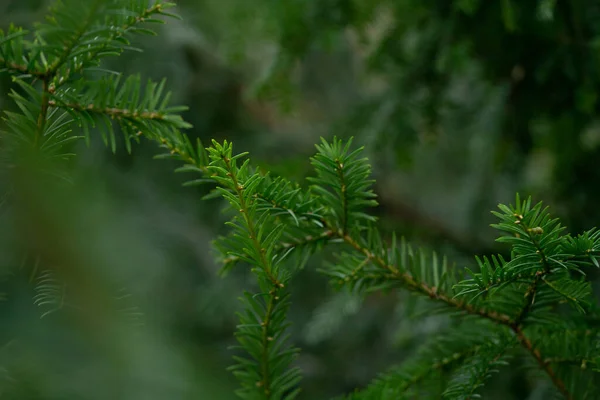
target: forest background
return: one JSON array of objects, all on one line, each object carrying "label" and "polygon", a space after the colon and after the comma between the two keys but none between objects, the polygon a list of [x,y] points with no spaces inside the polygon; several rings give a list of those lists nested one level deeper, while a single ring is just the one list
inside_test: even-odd
[{"label": "forest background", "polygon": [[[310,173],[309,159],[320,136],[355,137],[372,162],[380,206],[375,211],[384,230],[409,237],[414,243],[443,253],[459,267],[474,265],[473,255],[507,251],[495,244],[490,211],[500,202],[511,202],[516,191],[546,202],[573,233],[600,225],[600,127],[598,94],[600,87],[600,5],[588,0],[493,1],[449,0],[179,0],[176,12],[185,18],[160,27],[159,36],[135,40],[144,53],[130,52],[109,62],[111,69],[155,79],[167,77],[174,103],[190,106],[183,117],[195,127],[187,134],[208,143],[211,138],[233,140],[237,151],[247,151],[262,168],[299,179]],[[75,193],[41,196],[30,203],[31,211],[51,206],[53,220],[40,227],[48,237],[76,245],[80,257],[98,270],[125,277],[133,309],[145,322],[142,338],[123,335],[120,330],[82,333],[76,322],[60,320],[60,309],[49,309],[41,320],[27,284],[10,287],[0,315],[2,353],[10,361],[12,337],[27,342],[27,356],[19,358],[20,373],[28,384],[16,390],[26,399],[153,399],[186,398],[232,399],[236,382],[227,371],[240,302],[236,299],[252,280],[247,271],[235,270],[225,279],[219,276],[209,242],[224,231],[220,201],[199,201],[206,189],[181,187],[184,177],[171,173],[176,163],[154,161],[155,144],[142,142],[130,156],[121,144],[115,157],[99,139],[78,149]],[[409,355],[425,334],[439,329],[439,317],[419,315],[418,305],[399,295],[363,298],[330,291],[325,278],[316,272],[317,256],[296,280],[290,316],[293,342],[303,350],[298,361],[304,375],[302,399],[320,399],[338,395],[369,383],[377,372]],[[5,29],[11,22],[25,27],[42,18],[50,2],[42,0],[5,0],[0,3],[0,26]],[[537,399],[522,374],[517,370],[498,376],[487,385],[484,399]],[[7,96],[12,84],[8,76],[0,75],[0,109],[12,107]],[[2,246],[14,246],[14,233],[2,228]],[[97,326],[106,326],[102,316],[95,316]]]}]

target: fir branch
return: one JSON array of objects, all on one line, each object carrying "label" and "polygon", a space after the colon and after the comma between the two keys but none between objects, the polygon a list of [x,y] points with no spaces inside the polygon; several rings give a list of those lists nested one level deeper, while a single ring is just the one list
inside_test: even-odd
[{"label": "fir branch", "polygon": [[[512,210],[504,206],[499,207],[505,214],[495,213],[506,222],[494,226],[499,229],[528,235],[529,241],[514,237],[501,237],[502,241],[512,242],[517,256],[503,267],[510,271],[518,271],[534,263],[532,255],[536,255],[542,265],[542,269],[536,273],[536,278],[525,294],[526,303],[514,321],[508,315],[486,310],[444,294],[439,288],[417,280],[413,274],[406,272],[387,262],[346,232],[344,221],[337,230],[331,222],[327,221],[328,228],[336,231],[337,235],[356,250],[367,257],[362,260],[351,260],[349,266],[354,265],[346,276],[346,280],[351,276],[357,279],[367,277],[356,273],[368,263],[372,262],[385,272],[377,281],[399,281],[403,287],[411,291],[426,295],[431,298],[445,303],[454,308],[489,319],[501,325],[508,326],[514,331],[522,345],[540,362],[541,358],[539,351],[534,349],[530,341],[522,331],[521,322],[527,315],[533,303],[539,284],[544,276],[552,271],[546,251],[555,254],[559,253],[561,240],[556,238],[563,228],[554,220],[550,220],[545,210],[541,210],[541,203],[531,209],[530,200],[520,203],[518,196],[516,209]],[[327,178],[327,169],[336,162],[339,151],[332,151],[330,147],[323,145],[325,151],[321,150],[321,157],[315,164],[321,176],[316,182],[323,184],[329,183],[335,186],[331,178]],[[564,384],[549,365],[540,365],[562,394],[571,398]],[[347,181],[340,181],[336,190],[340,197],[344,196],[345,190],[339,189],[345,187]],[[543,247],[535,236],[543,233]],[[329,198],[329,193],[318,187],[320,193]],[[565,264],[553,258],[553,262],[561,267]],[[343,219],[343,213],[336,212],[337,217]],[[338,143],[334,143],[333,148],[342,146]],[[531,222],[532,229],[524,221]],[[363,176],[355,179],[367,179]],[[526,221],[522,214],[526,214]],[[362,182],[357,184],[366,185]]]},{"label": "fir branch", "polygon": [[[489,355],[490,342],[499,344],[499,338],[502,333],[496,329],[496,326],[486,321],[479,320],[468,322],[440,332],[420,345],[415,353],[398,365],[377,377],[368,387],[347,396],[347,400],[387,400],[425,398],[440,398],[440,394],[429,393],[433,382],[440,380],[442,374],[461,367],[465,360],[482,354]],[[509,348],[510,343],[505,340],[503,349]],[[420,390],[425,390],[429,396],[424,395]]]},{"label": "fir branch", "polygon": [[[366,229],[368,233],[378,237],[378,232],[376,228],[363,225],[363,215],[361,208],[375,205],[374,196],[369,188],[373,182],[370,178],[370,167],[367,159],[359,159],[358,156],[362,148],[350,152],[351,139],[344,144],[339,140],[334,138],[331,144],[323,139],[321,145],[317,147],[318,153],[311,161],[317,173],[317,177],[308,179],[313,183],[312,189],[330,209],[334,220],[322,219],[326,229],[333,231],[337,237],[341,239],[367,258],[358,261],[361,269],[370,261],[379,267],[380,280],[389,282],[394,281],[399,282],[401,286],[411,291],[423,294],[432,299],[440,301],[456,309],[488,318],[506,326],[510,325],[510,316],[476,307],[464,301],[456,299],[445,293],[438,287],[419,280],[413,275],[387,262],[379,255],[372,251],[369,247],[363,246],[355,236],[359,234],[361,230]],[[357,279],[366,277],[357,273],[357,266],[354,266],[347,278],[353,277]],[[348,230],[347,216],[354,216],[352,235]],[[381,250],[380,239],[377,239],[377,246],[371,246]],[[333,193],[326,188],[333,188]],[[365,218],[367,222],[373,219]]]},{"label": "fir branch", "polygon": [[559,378],[550,364],[546,362],[539,350],[535,348],[530,339],[526,336],[521,327],[513,325],[511,328],[516,335],[518,341],[533,357],[542,370],[548,375],[554,385],[567,400],[573,400],[573,398],[567,389],[563,381]]},{"label": "fir branch", "polygon": [[[258,211],[258,205],[254,194],[262,179],[260,175],[249,173],[248,160],[239,168],[235,161],[246,154],[233,155],[231,144],[226,142],[222,146],[213,140],[213,147],[209,148],[211,161],[208,168],[212,173],[212,177],[219,185],[217,189],[240,214],[227,224],[233,227],[238,243],[237,248],[231,253],[247,261],[256,267],[253,270],[257,276],[262,293],[257,297],[268,297],[264,305],[256,301],[253,296],[246,295],[246,314],[240,316],[239,337],[240,344],[257,362],[236,357],[238,364],[233,369],[244,387],[239,393],[242,397],[255,398],[257,390],[265,400],[294,399],[300,390],[294,388],[300,378],[298,368],[287,368],[297,350],[282,348],[289,337],[283,333],[287,325],[285,321],[288,293],[284,291],[289,274],[281,271],[277,266],[286,257],[276,253],[276,245],[282,232],[282,225],[265,233],[270,227],[266,224],[270,217],[269,210]],[[258,317],[260,321],[259,328],[254,322]]]},{"label": "fir branch", "polygon": [[[525,294],[525,304],[513,322],[515,326],[520,326],[523,321],[527,316],[533,304],[539,284],[544,281],[544,276],[551,274],[551,267],[548,261],[545,253],[545,249],[541,246],[536,237],[536,235],[543,232],[543,228],[539,227],[532,228],[525,223],[523,215],[515,212],[516,219],[515,224],[521,224],[527,233],[530,240],[533,244],[536,252],[539,255],[541,263],[543,267],[543,271],[536,271],[534,282],[530,285]],[[520,207],[518,199],[517,200],[518,207]]]},{"label": "fir branch", "polygon": [[[71,32],[71,37],[63,44],[62,53],[57,56],[55,60],[51,65],[47,66],[44,74],[46,82],[48,78],[53,77],[61,66],[65,63],[75,47],[80,44],[81,39],[98,16],[98,11],[101,5],[107,1],[105,0],[94,0],[88,10],[87,14],[82,18],[76,20],[82,24]],[[61,2],[58,2],[57,9],[60,9]],[[68,3],[65,7],[69,7]],[[47,87],[43,90],[46,91]]]},{"label": "fir branch", "polygon": [[[316,198],[312,193],[302,190],[299,186],[282,177],[270,178],[269,174],[264,174],[249,167],[253,174],[260,174],[262,179],[254,194],[257,204],[257,211],[268,211],[270,215],[277,218],[277,222],[287,225],[281,242],[276,247],[276,252],[287,254],[293,250],[297,253],[301,250],[305,250],[304,260],[321,244],[326,244],[337,235],[331,230],[322,230],[326,223],[324,218],[320,215],[321,207]],[[214,242],[216,248],[224,255],[220,260],[223,267],[222,271],[227,271],[240,261],[239,257],[229,255],[227,242],[232,238],[221,237],[219,241]],[[293,224],[287,224],[286,221],[293,221]],[[204,179],[199,182],[205,183]]]},{"label": "fir branch", "polygon": [[519,313],[514,320],[513,324],[516,326],[521,326],[522,322],[527,316],[533,305],[538,288],[538,286],[543,280],[543,276],[545,273],[541,271],[538,271],[533,282],[527,289],[524,296],[525,302]]},{"label": "fir branch", "polygon": [[[48,108],[42,126],[38,125],[39,117],[42,113],[42,95],[32,86],[19,79],[14,80],[22,90],[23,94],[15,90],[9,95],[20,109],[20,113],[6,111],[4,121],[6,125],[6,130],[2,130],[5,140],[5,149],[9,157],[22,157],[22,151],[29,151],[36,149],[36,156],[46,161],[54,159],[68,159],[72,154],[65,152],[65,147],[79,137],[73,136],[70,128],[72,121],[67,113],[62,110]],[[49,163],[43,173],[69,180],[67,176],[61,172],[59,166]]]},{"label": "fir branch", "polygon": [[45,73],[42,71],[38,71],[25,64],[21,64],[22,61],[27,61],[28,50],[24,41],[24,38],[29,32],[19,27],[12,25],[11,24],[6,35],[0,28],[0,72],[4,70],[13,73],[26,74],[38,77],[42,77]]},{"label": "fir branch", "polygon": [[558,372],[564,371],[564,368],[573,366],[582,372],[589,372],[598,374],[600,362],[600,350],[598,347],[598,341],[600,333],[597,329],[588,329],[574,328],[580,325],[569,326],[573,321],[569,321],[564,328],[547,330],[545,329],[531,330],[530,336],[535,337],[539,349],[544,353],[545,357],[543,361],[550,366],[555,367]]},{"label": "fir branch", "polygon": [[278,292],[274,291],[269,293],[269,297],[266,314],[262,324],[262,355],[261,364],[262,380],[256,384],[264,388],[264,392],[267,398],[270,399],[272,394],[272,383],[270,379],[269,362],[269,342],[273,340],[273,338],[269,336],[269,331],[271,327],[271,321],[275,308],[275,302],[279,299]]},{"label": "fir branch", "polygon": [[507,365],[506,358],[506,352],[512,347],[510,341],[506,341],[498,343],[493,342],[482,345],[477,352],[467,359],[455,372],[454,376],[450,381],[448,386],[442,395],[443,399],[463,399],[467,400],[476,396],[476,392],[492,374],[498,372],[497,367]]},{"label": "fir branch", "polygon": [[2,69],[7,70],[14,73],[21,73],[35,76],[39,78],[44,77],[45,73],[40,71],[30,70],[28,66],[16,63],[8,60],[0,56],[0,65]]},{"label": "fir branch", "polygon": [[[142,136],[155,141],[168,152],[161,156],[176,158],[185,163],[178,171],[199,172],[207,177],[194,182],[212,181],[219,185],[215,192],[228,200],[239,213],[227,224],[233,227],[233,234],[225,240],[225,262],[248,261],[253,267],[261,292],[254,295],[246,293],[237,334],[239,343],[254,358],[250,360],[238,357],[234,372],[242,382],[241,396],[248,398],[290,399],[297,395],[298,369],[288,367],[297,349],[284,349],[287,339],[285,318],[289,304],[287,287],[290,273],[278,267],[292,250],[311,249],[321,243],[344,242],[353,252],[340,256],[340,268],[329,272],[344,282],[372,290],[393,286],[427,297],[453,310],[480,317],[494,334],[510,328],[519,344],[529,353],[566,399],[575,398],[561,378],[559,364],[579,363],[582,369],[598,362],[593,346],[571,349],[574,339],[564,334],[566,354],[553,354],[558,346],[542,336],[553,332],[528,330],[545,315],[548,308],[566,300],[581,312],[590,291],[587,283],[570,279],[569,273],[584,265],[599,265],[600,233],[591,231],[577,238],[559,235],[563,228],[538,205],[531,207],[530,198],[522,203],[518,197],[515,209],[501,205],[501,223],[494,226],[509,233],[498,240],[512,245],[514,257],[508,262],[496,260],[479,262],[480,272],[454,286],[444,261],[441,273],[435,256],[430,266],[424,256],[408,250],[396,254],[394,236],[391,251],[382,243],[379,231],[368,223],[376,219],[362,212],[362,208],[376,205],[371,189],[370,166],[366,159],[358,159],[361,148],[350,152],[351,140],[345,143],[335,138],[331,143],[323,139],[311,161],[317,173],[308,192],[284,179],[272,179],[251,169],[247,162],[238,168],[229,143],[214,145],[209,151],[212,162],[207,161],[204,147],[198,142],[195,147],[181,130],[191,127],[177,115],[183,108],[167,108],[169,94],[163,95],[164,83],[149,83],[144,93],[141,89],[139,78],[131,77],[119,88],[120,81],[109,79],[89,84],[84,79],[72,83],[70,78],[99,63],[99,58],[120,53],[128,48],[127,33],[153,33],[136,25],[152,20],[154,14],[170,15],[163,10],[172,5],[164,2],[100,0],[85,4],[83,17],[71,9],[76,0],[62,0],[54,10],[48,24],[37,26],[34,43],[24,42],[25,31],[12,27],[7,35],[0,32],[0,68],[42,81],[42,91],[38,93],[20,77],[17,81],[29,97],[12,94],[23,114],[7,113],[7,124],[17,140],[45,150],[61,150],[73,120],[79,122],[86,132],[98,120],[102,120],[114,148],[113,120],[121,125],[129,151],[130,139]],[[435,372],[463,363],[444,396],[471,396],[510,346],[506,343],[493,347],[479,344],[421,365],[392,389],[398,396]],[[56,305],[64,305],[64,295],[55,290],[62,286],[51,276],[43,273],[35,302]],[[509,311],[496,305],[512,296]],[[452,296],[453,288],[462,288],[458,295]]]},{"label": "fir branch", "polygon": [[[288,251],[298,249],[307,246],[325,241],[327,241],[333,237],[335,237],[335,233],[331,230],[326,230],[315,236],[309,235],[299,238],[293,238],[294,240],[290,242],[283,242],[276,246],[275,251],[277,253],[287,253]],[[227,255],[221,258],[220,263],[222,266],[223,270],[228,270],[241,261],[240,257],[229,255]],[[222,253],[225,253],[227,247],[223,246]],[[218,243],[215,247],[220,247]]]},{"label": "fir branch", "polygon": [[331,217],[330,226],[334,221],[341,233],[346,234],[350,228],[362,228],[365,222],[374,222],[375,218],[361,211],[365,207],[371,207],[377,205],[376,196],[372,191],[371,187],[374,181],[370,179],[371,167],[367,158],[357,158],[364,148],[359,148],[350,152],[352,137],[344,144],[340,139],[334,138],[330,144],[322,137],[321,144],[316,146],[317,154],[311,158],[311,162],[318,176],[307,178],[312,183],[311,191],[320,198],[321,202],[326,208]]},{"label": "fir branch", "polygon": [[387,400],[410,399],[415,398],[414,394],[411,390],[435,374],[440,373],[462,362],[482,347],[478,344],[464,350],[455,352],[450,355],[428,365],[424,366],[420,365],[419,360],[409,360],[402,366],[395,368],[375,379],[373,383],[369,387],[362,391],[358,391],[346,397],[346,400]]},{"label": "fir branch", "polygon": [[128,109],[113,107],[109,107],[101,108],[91,104],[66,103],[59,100],[49,100],[47,105],[54,107],[59,107],[71,110],[83,112],[89,112],[108,116],[113,119],[132,119],[157,121],[166,122],[171,122],[174,120],[167,114],[155,111],[132,111]]},{"label": "fir branch", "polygon": [[292,242],[283,242],[280,246],[280,250],[283,251],[300,247],[322,241],[330,238],[334,236],[334,231],[330,230],[325,230],[316,236],[308,235],[301,238],[297,239]]},{"label": "fir branch", "polygon": [[544,285],[575,308],[579,312],[583,314],[589,309],[590,302],[581,299],[592,299],[592,292],[591,283],[588,281],[577,281],[568,277],[564,278],[558,279],[553,281],[548,278],[544,278]]},{"label": "fir branch", "polygon": [[274,287],[284,288],[284,286],[278,279],[278,277],[273,273],[271,264],[266,257],[266,252],[259,242],[255,225],[249,214],[250,209],[250,205],[244,194],[245,189],[237,177],[237,171],[233,168],[232,160],[226,153],[221,153],[222,159],[226,167],[227,174],[231,178],[235,192],[237,195],[240,207],[239,211],[243,217],[248,230],[249,236],[254,247],[254,251],[259,255],[259,263]]},{"label": "fir branch", "polygon": [[86,141],[90,140],[89,128],[95,126],[95,118],[104,122],[101,126],[108,130],[108,135],[103,132],[103,139],[107,145],[110,140],[113,151],[116,151],[116,141],[112,126],[112,121],[118,122],[122,129],[127,150],[131,152],[131,140],[137,141],[139,136],[143,135],[162,144],[169,143],[173,154],[177,153],[182,160],[195,166],[206,163],[201,151],[193,147],[186,136],[178,130],[192,127],[176,113],[186,109],[185,107],[168,107],[170,92],[164,93],[164,80],[159,83],[149,81],[142,90],[140,75],[128,76],[121,84],[121,77],[109,77],[99,81],[90,82],[85,80],[80,80],[52,92],[49,106],[62,108],[71,113],[84,130]]},{"label": "fir branch", "polygon": [[[392,263],[388,263],[383,257],[364,245],[354,235],[354,231],[348,231],[341,222],[338,226],[324,218],[320,220],[327,236],[340,239],[364,256],[359,265],[367,266],[368,262],[378,266],[380,272],[374,275],[370,272],[366,272],[361,276],[366,279],[373,278],[399,282],[401,286],[411,291],[425,295],[430,298],[441,302],[455,309],[490,320],[497,324],[508,327],[514,332],[519,344],[531,354],[541,368],[549,377],[558,390],[568,399],[572,398],[564,383],[533,343],[524,333],[521,323],[529,313],[540,284],[544,282],[543,278],[553,270],[551,263],[560,267],[563,262],[546,254],[546,250],[550,248],[555,258],[559,251],[560,242],[548,236],[539,241],[533,236],[529,236],[529,243],[534,243],[531,247],[526,243],[520,241],[516,237],[517,247],[517,257],[501,266],[509,271],[516,271],[520,265],[528,266],[533,264],[528,255],[533,250],[542,264],[542,269],[533,274],[534,281],[526,292],[527,303],[516,318],[512,318],[508,315],[474,305],[445,293],[438,287],[416,279],[414,275],[399,268]],[[532,235],[543,233],[544,229],[537,225],[533,228],[525,227],[522,222],[520,226]],[[547,225],[552,225],[555,221],[549,221],[540,210],[533,210],[537,214],[532,217],[537,218]],[[238,182],[234,182],[232,186],[233,190],[238,192],[238,202],[241,195]],[[562,228],[555,226],[551,229],[554,234]],[[525,282],[521,273],[515,273],[518,279]],[[275,208],[280,206],[276,204],[271,205]],[[523,219],[516,215],[518,221]],[[344,193],[340,188],[339,193]],[[342,212],[337,216],[343,216]],[[343,182],[342,187],[347,183]]]},{"label": "fir branch", "polygon": [[[591,292],[585,283],[579,282],[570,277],[569,271],[581,273],[580,266],[595,265],[598,237],[592,230],[576,238],[559,235],[563,229],[556,219],[552,220],[546,210],[541,208],[541,202],[531,208],[531,199],[521,202],[517,195],[517,205],[509,207],[502,205],[498,206],[503,213],[495,213],[503,222],[492,226],[511,234],[502,236],[497,241],[511,244],[513,248],[513,257],[508,263],[501,257],[492,256],[491,261],[485,256],[482,260],[476,257],[481,272],[475,273],[469,271],[472,278],[459,283],[454,287],[461,289],[457,297],[474,293],[473,300],[483,295],[492,303],[507,300],[504,294],[507,288],[514,288],[516,296],[521,290],[524,303],[519,306],[519,311],[515,317],[516,323],[521,324],[536,308],[538,315],[542,308],[533,306],[537,297],[543,298],[538,303],[558,303],[561,297],[581,312],[585,311],[582,305],[587,304],[586,298],[590,298]],[[559,297],[550,295],[548,288],[555,292]],[[523,282],[526,286],[516,285]]]},{"label": "fir branch", "polygon": [[478,351],[481,347],[481,345],[477,345],[460,352],[454,352],[451,357],[446,357],[416,374],[412,374],[409,379],[405,381],[403,385],[399,386],[399,392],[404,392],[408,390],[413,386],[416,386],[434,373],[448,368],[465,360],[469,356]]},{"label": "fir branch", "polygon": [[380,257],[376,255],[367,248],[360,245],[360,243],[349,235],[343,235],[338,231],[338,235],[348,244],[358,251],[366,256],[368,260],[375,262],[379,267],[388,272],[386,276],[390,279],[400,282],[402,287],[411,291],[425,295],[431,299],[439,301],[451,307],[467,313],[480,316],[506,326],[510,326],[511,318],[507,315],[476,307],[464,301],[459,300],[449,295],[442,292],[434,286],[431,286],[423,282],[418,282],[413,276],[406,272],[401,272],[396,266],[388,264]]},{"label": "fir branch", "polygon": [[[91,62],[95,64],[98,63],[98,57],[105,52],[115,51],[119,52],[122,51],[124,45],[128,45],[129,41],[125,40],[127,33],[133,30],[135,26],[148,21],[157,22],[163,21],[151,19],[154,14],[165,15],[177,18],[179,16],[165,12],[165,9],[172,7],[172,3],[168,3],[157,2],[136,15],[128,18],[126,22],[119,26],[112,26],[109,34],[104,40],[103,44],[84,54],[85,61],[81,62],[72,69],[68,69],[65,73],[56,83],[56,87],[66,82],[71,75],[81,72],[85,68],[89,66],[85,63]],[[119,43],[120,40],[125,43]]]}]

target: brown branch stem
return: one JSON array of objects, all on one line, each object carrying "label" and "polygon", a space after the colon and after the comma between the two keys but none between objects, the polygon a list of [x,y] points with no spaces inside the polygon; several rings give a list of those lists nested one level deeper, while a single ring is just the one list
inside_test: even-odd
[{"label": "brown branch stem", "polygon": [[521,327],[514,325],[510,327],[516,335],[519,342],[534,358],[538,364],[550,378],[554,385],[567,400],[573,400],[572,396],[567,389],[564,383],[556,374],[549,362],[546,361],[538,349],[534,347],[531,341],[524,333]]}]

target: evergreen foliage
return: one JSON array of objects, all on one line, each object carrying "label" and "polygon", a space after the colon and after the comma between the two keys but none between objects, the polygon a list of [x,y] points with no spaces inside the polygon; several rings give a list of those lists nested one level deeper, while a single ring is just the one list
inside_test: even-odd
[{"label": "evergreen foliage", "polygon": [[[177,114],[186,108],[170,106],[165,81],[143,84],[139,76],[126,77],[101,68],[101,59],[130,50],[129,35],[154,33],[140,24],[159,21],[171,4],[146,0],[96,0],[83,3],[67,0],[55,2],[46,23],[37,25],[31,33],[15,26],[0,35],[0,66],[17,84],[11,95],[18,109],[5,111],[5,128],[2,135],[5,174],[26,154],[45,159],[42,167],[68,180],[67,164],[73,141],[91,137],[96,129],[113,152],[122,140],[129,152],[141,136],[156,142],[165,150],[159,157],[176,159],[184,164],[176,171],[200,174],[187,184],[208,184],[214,186],[207,198],[223,197],[228,205],[230,234],[215,240],[217,256],[227,270],[237,264],[249,266],[256,284],[241,296],[235,363],[231,369],[242,387],[236,392],[242,398],[272,400],[298,398],[302,373],[294,361],[299,351],[290,338],[287,315],[296,273],[308,264],[312,255],[328,246],[336,252],[321,269],[334,287],[356,295],[404,290],[435,303],[435,312],[448,315],[449,325],[423,345],[412,357],[378,376],[369,386],[348,395],[347,400],[422,398],[466,399],[477,397],[484,385],[520,356],[529,359],[528,372],[538,381],[552,383],[553,393],[566,399],[591,399],[600,396],[598,381],[600,358],[598,321],[600,316],[585,272],[600,266],[600,231],[594,229],[575,235],[565,233],[565,228],[540,204],[517,196],[514,205],[499,205],[495,227],[501,233],[497,240],[511,247],[510,257],[494,256],[477,258],[479,271],[455,268],[443,257],[413,246],[400,237],[383,238],[369,209],[377,205],[373,191],[369,160],[361,156],[362,148],[352,148],[352,140],[322,140],[310,161],[315,173],[302,185],[254,168],[244,153],[235,154],[231,142],[213,142],[209,148],[191,141],[182,130],[191,127]],[[47,268],[36,270],[36,304],[51,307],[51,311],[65,304],[65,284]],[[120,140],[113,127],[120,129]]]}]

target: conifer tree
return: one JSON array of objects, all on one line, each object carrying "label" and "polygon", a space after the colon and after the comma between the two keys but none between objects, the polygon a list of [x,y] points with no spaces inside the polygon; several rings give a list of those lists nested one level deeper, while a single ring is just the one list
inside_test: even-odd
[{"label": "conifer tree", "polygon": [[[511,247],[510,257],[476,257],[478,267],[475,271],[453,267],[444,257],[416,248],[400,237],[383,238],[369,209],[377,205],[369,160],[361,156],[362,148],[353,148],[351,140],[322,140],[310,161],[315,173],[303,184],[255,169],[245,153],[234,153],[232,142],[213,142],[207,149],[200,142],[192,143],[183,131],[191,127],[177,114],[185,108],[170,106],[165,81],[142,84],[139,76],[123,77],[118,72],[102,70],[102,59],[130,49],[129,37],[135,33],[154,34],[143,24],[159,22],[173,4],[146,0],[64,0],[55,2],[45,23],[37,24],[32,32],[13,26],[0,34],[0,67],[12,76],[17,87],[10,93],[18,109],[5,111],[2,135],[4,172],[23,160],[42,159],[53,175],[68,180],[67,163],[72,142],[98,132],[114,151],[121,139],[129,152],[141,137],[154,141],[165,151],[158,157],[176,159],[182,163],[177,171],[196,174],[187,184],[209,184],[213,189],[207,198],[222,197],[228,205],[230,233],[215,240],[214,247],[225,269],[249,267],[257,284],[242,295],[233,370],[241,385],[236,394],[245,399],[272,400],[297,398],[301,392],[301,372],[294,362],[299,350],[290,339],[287,311],[292,300],[289,294],[299,267],[313,268],[309,257],[327,247],[334,247],[336,253],[321,269],[334,287],[360,296],[402,290],[431,301],[430,313],[446,314],[452,323],[429,340],[413,357],[380,374],[370,385],[347,395],[346,400],[422,398],[467,399],[477,397],[483,385],[517,358],[525,357],[532,379],[549,385],[551,394],[563,399],[592,399],[600,397],[597,377],[600,360],[599,313],[586,272],[600,266],[600,231],[592,229],[573,236],[541,204],[516,196],[514,205],[500,205],[494,213],[499,221],[492,226],[500,232],[497,240]],[[39,273],[35,302],[43,306],[64,303],[61,282],[46,271]]]}]

